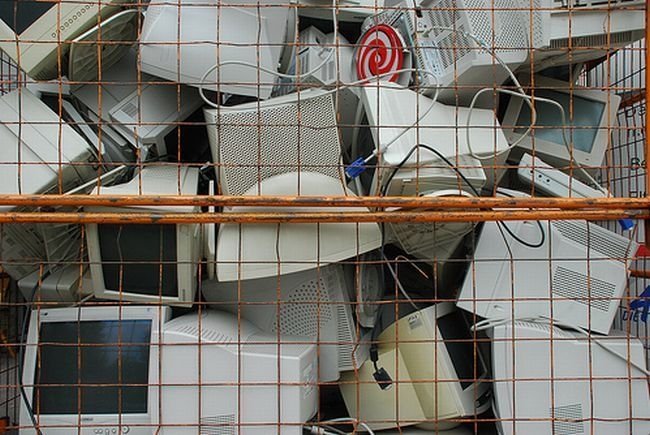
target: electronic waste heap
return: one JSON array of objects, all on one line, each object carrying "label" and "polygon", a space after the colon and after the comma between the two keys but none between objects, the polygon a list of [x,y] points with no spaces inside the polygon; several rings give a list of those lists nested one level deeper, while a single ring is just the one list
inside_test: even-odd
[{"label": "electronic waste heap", "polygon": [[[8,224],[2,225],[0,264],[33,310],[22,331],[19,434],[332,434],[355,430],[373,433],[626,434],[650,434],[650,402],[645,348],[640,340],[613,328],[620,305],[628,304],[630,267],[638,253],[633,220],[601,225],[583,220],[484,222],[296,223]],[[142,3],[127,0],[40,2],[6,0],[0,6],[0,49],[21,71],[0,99],[2,194],[139,195],[490,197],[611,197],[597,179],[610,148],[622,97],[612,89],[579,86],[587,71],[645,36],[644,1],[635,0],[393,0],[188,0]],[[375,211],[364,207],[136,206],[87,206],[82,211],[139,213]]]}]

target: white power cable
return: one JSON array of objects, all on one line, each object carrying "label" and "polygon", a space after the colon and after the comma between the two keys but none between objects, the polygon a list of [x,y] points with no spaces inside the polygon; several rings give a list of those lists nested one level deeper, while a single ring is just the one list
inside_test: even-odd
[{"label": "white power cable", "polygon": [[482,331],[503,325],[510,324],[518,321],[532,323],[542,323],[546,325],[558,326],[573,330],[582,334],[608,352],[624,361],[631,366],[635,368],[650,378],[650,371],[644,367],[632,361],[624,355],[618,352],[580,326],[560,321],[541,315],[540,316],[513,318],[502,318],[486,319],[478,322],[470,328],[473,331]]}]

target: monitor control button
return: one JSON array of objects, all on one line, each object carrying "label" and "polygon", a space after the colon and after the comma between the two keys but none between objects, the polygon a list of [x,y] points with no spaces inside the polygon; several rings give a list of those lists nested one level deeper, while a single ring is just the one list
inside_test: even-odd
[{"label": "monitor control button", "polygon": [[130,428],[127,426],[122,426],[121,432],[124,434],[128,434],[130,432]]}]

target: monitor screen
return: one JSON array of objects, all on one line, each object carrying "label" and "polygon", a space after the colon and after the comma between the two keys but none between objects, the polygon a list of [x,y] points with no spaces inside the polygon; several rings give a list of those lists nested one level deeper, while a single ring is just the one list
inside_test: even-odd
[{"label": "monitor screen", "polygon": [[54,6],[59,1],[44,1],[22,0],[0,0],[0,18],[19,35],[27,29],[38,19]]},{"label": "monitor screen", "polygon": [[34,382],[33,406],[35,413],[42,415],[99,414],[147,414],[148,398],[147,390],[149,367],[149,349],[152,320],[112,320],[110,321],[54,322],[41,323]]},{"label": "monitor screen", "polygon": [[[559,103],[564,108],[567,126],[572,128],[565,129],[567,140],[573,143],[574,149],[589,153],[592,149],[606,107],[605,103],[551,90],[541,89],[535,91],[535,96],[550,99]],[[557,107],[551,104],[542,102],[536,102],[535,106],[537,114],[537,120],[533,135],[536,139],[555,143],[564,146],[561,126],[563,125],[561,112]],[[531,112],[528,104],[523,103],[516,124],[515,133],[524,134],[531,122]],[[572,113],[570,109],[570,100],[573,100]]]},{"label": "monitor screen", "polygon": [[177,274],[177,252],[176,225],[171,224],[161,225],[106,225],[98,225],[98,234],[105,289],[113,291],[121,290],[126,293],[155,296],[178,297]]},{"label": "monitor screen", "polygon": [[[476,359],[474,356],[474,342],[461,312],[457,310],[447,315],[437,319],[437,326],[442,336],[449,355],[457,375],[460,381],[461,387],[463,390],[474,384],[474,379],[481,377],[483,374],[483,366],[481,361],[478,356],[478,349]],[[476,376],[475,373],[475,365],[476,367]]]}]

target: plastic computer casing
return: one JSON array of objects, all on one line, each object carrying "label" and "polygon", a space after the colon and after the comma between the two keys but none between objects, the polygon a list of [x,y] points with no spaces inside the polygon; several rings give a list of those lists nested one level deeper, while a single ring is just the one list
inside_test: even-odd
[{"label": "plastic computer casing", "polygon": [[[149,401],[153,396],[153,391],[157,389],[158,379],[156,373],[160,358],[160,349],[158,345],[158,338],[155,334],[171,316],[170,308],[155,306],[148,307],[136,306],[104,306],[100,307],[81,307],[42,309],[32,311],[26,343],[23,375],[22,380],[26,394],[36,415],[41,435],[68,435],[73,432],[83,435],[94,435],[98,433],[128,433],[132,435],[150,435],[153,429],[155,411],[152,405],[148,404],[149,412],[140,414],[100,414],[94,415],[77,413],[66,415],[38,415],[38,405],[31,403],[36,370],[37,356],[39,349],[39,333],[41,324],[48,322],[90,322],[106,320],[151,320],[151,345],[149,354],[148,393]],[[33,435],[38,434],[33,427],[25,402],[20,400],[20,435]],[[118,343],[107,343],[114,345]]]},{"label": "plastic computer casing", "polygon": [[[367,361],[357,372],[345,372],[341,379],[340,388],[350,416],[365,423],[374,430],[378,430],[413,425],[418,425],[428,430],[443,430],[457,426],[457,422],[448,420],[480,414],[489,408],[489,384],[483,381],[489,376],[482,360],[472,353],[464,356],[472,362],[474,374],[467,379],[457,373],[447,346],[460,340],[444,338],[438,326],[438,320],[457,311],[451,303],[440,303],[410,314],[389,326],[377,337],[379,358],[377,365],[384,368],[394,383],[391,388],[381,389],[373,377],[375,370],[371,361]],[[462,388],[461,381],[469,384]],[[462,328],[465,324],[454,327]]]},{"label": "plastic computer casing", "polygon": [[[637,246],[635,242],[597,225],[579,220],[573,221],[559,220],[555,221],[539,221],[540,226],[534,221],[486,222],[478,240],[472,264],[468,270],[456,306],[484,318],[517,318],[535,316],[548,316],[599,333],[608,334],[627,285],[630,263],[636,254]],[[510,231],[522,241],[533,246],[526,246],[512,237]],[[497,226],[506,225],[509,232]]]},{"label": "plastic computer casing", "polygon": [[202,282],[202,293],[206,301],[216,309],[225,310],[241,316],[268,333],[303,337],[305,342],[312,342],[317,345],[319,357],[318,378],[323,383],[338,380],[340,372],[357,369],[367,358],[367,346],[361,345],[357,346],[357,327],[353,316],[354,308],[351,298],[353,284],[342,265],[330,265],[306,271],[267,278],[228,282],[206,281]]},{"label": "plastic computer casing", "polygon": [[217,174],[223,193],[227,195],[241,195],[270,176],[292,172],[317,172],[337,179],[341,178],[340,158],[341,150],[334,96],[328,91],[311,89],[271,99],[264,102],[243,104],[232,107],[209,108],[204,110],[210,144]]},{"label": "plastic computer casing", "polygon": [[[216,273],[219,281],[234,281],[268,277],[308,270],[345,260],[379,248],[382,244],[380,227],[374,222],[350,223],[290,223],[225,223],[219,226],[216,253],[217,258]],[[322,195],[336,197],[354,195],[346,189],[341,180],[316,172],[305,171],[283,173],[266,178],[245,192],[243,196],[256,196],[260,195],[279,196],[295,195],[310,196]],[[292,206],[279,208],[284,212],[333,212],[344,208]],[[225,212],[251,212],[278,211],[279,207],[259,207],[238,206],[225,209]],[[345,211],[366,212],[366,207],[346,207]]]},{"label": "plastic computer casing", "polygon": [[495,327],[491,338],[494,381],[494,402],[498,428],[501,435],[508,435],[524,433],[528,435],[565,434],[617,434],[644,435],[650,432],[650,400],[646,375],[600,346],[596,340],[638,365],[646,367],[646,351],[639,340],[621,332],[613,332],[605,337],[585,335],[545,324],[517,321]]},{"label": "plastic computer casing", "polygon": [[[168,296],[139,293],[137,288],[107,288],[104,272],[98,224],[87,224],[86,229],[90,269],[95,296],[99,298],[126,301],[159,303],[182,306],[192,306],[196,292],[198,271],[202,248],[199,224],[176,224],[176,253],[175,263],[177,278],[177,296]],[[198,169],[186,167],[161,167],[151,166],[144,168],[127,183],[93,190],[92,195],[136,195],[140,194],[161,195],[188,195],[197,193],[198,181]],[[155,207],[137,206],[116,208],[100,207],[86,207],[85,210],[91,212],[116,211],[135,213],[184,212],[197,212],[200,208],[189,206],[177,206]],[[159,258],[153,260],[142,260],[143,266]]]},{"label": "plastic computer casing", "polygon": [[[28,89],[17,89],[0,97],[0,135],[3,145],[0,149],[4,183],[0,193],[9,194],[30,194],[63,193],[97,177],[97,150]],[[2,231],[2,246],[0,260],[5,271],[17,280],[36,270],[38,266],[34,259],[47,260],[46,242],[43,237],[43,231],[57,225],[43,225],[39,224],[23,225],[5,224]],[[2,210],[17,210],[13,207],[6,206]],[[50,258],[54,261],[63,259]]]},{"label": "plastic computer casing", "polygon": [[256,435],[275,433],[282,435],[302,435],[302,425],[316,413],[318,398],[316,346],[294,337],[285,337],[269,331],[262,331],[247,321],[227,312],[206,309],[181,316],[166,323],[161,331],[156,331],[155,340],[161,343],[160,356],[160,372],[155,371],[156,381],[150,402],[150,412],[154,414],[160,435],[185,435],[201,433]]},{"label": "plastic computer casing", "polygon": [[[0,20],[0,49],[9,55],[28,76],[38,80],[49,80],[60,76],[58,69],[58,56],[67,54],[68,45],[58,41],[70,41],[97,24],[99,19],[105,19],[118,10],[120,6],[129,1],[117,0],[111,0],[104,2],[79,2],[51,3],[52,7],[18,35],[6,21]],[[66,64],[62,72],[65,73]]]},{"label": "plastic computer casing", "polygon": [[[269,99],[276,76],[254,67],[258,66],[271,70],[277,70],[287,33],[287,22],[290,11],[285,2],[277,0],[266,1],[263,8],[258,7],[258,2],[251,0],[227,1],[202,0],[182,2],[174,5],[166,3],[151,4],[148,8],[141,35],[140,48],[142,71],[161,78],[197,87],[208,70],[217,64],[229,61],[245,62],[253,66],[225,65],[208,75],[204,88],[231,94],[252,96],[262,99]],[[219,50],[214,44],[219,41]]]},{"label": "plastic computer casing", "polygon": [[[535,90],[543,90],[566,95],[571,99],[583,99],[597,104],[604,105],[600,119],[596,120],[593,125],[596,131],[591,150],[587,152],[573,145],[572,153],[574,161],[571,161],[568,147],[562,139],[557,143],[536,137],[533,131],[518,143],[518,147],[541,156],[545,160],[557,167],[564,167],[577,164],[587,166],[599,166],[603,161],[612,133],[617,128],[617,111],[622,98],[613,92],[581,88],[569,83],[536,75],[535,80]],[[512,97],[507,107],[502,123],[503,129],[509,142],[513,143],[521,138],[529,125],[518,125],[518,120],[522,109],[526,104],[526,110],[531,110],[522,98]],[[539,129],[547,129],[554,127],[561,129],[563,125],[551,126],[542,125],[542,111],[547,111],[561,116],[559,108],[549,103],[538,101],[535,104]],[[571,116],[579,116],[579,112],[574,114],[569,107],[564,107],[565,120],[568,125],[571,121]],[[568,127],[565,132],[569,147],[572,147],[572,136],[571,131]]]}]

